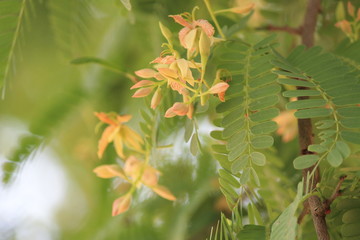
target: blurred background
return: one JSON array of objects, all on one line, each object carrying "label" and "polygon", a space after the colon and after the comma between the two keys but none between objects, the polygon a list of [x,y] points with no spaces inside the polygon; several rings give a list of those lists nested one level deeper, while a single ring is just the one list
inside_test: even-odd
[{"label": "blurred background", "polygon": [[[196,159],[190,154],[188,145],[183,143],[183,130],[174,130],[184,125],[184,121],[173,122],[168,133],[171,138],[164,138],[163,144],[176,144],[173,148],[159,150],[158,157],[153,164],[162,171],[161,183],[169,188],[179,199],[174,203],[163,199],[144,189],[139,192],[131,209],[123,215],[111,217],[112,202],[119,196],[116,181],[97,178],[92,171],[97,165],[116,162],[116,154],[110,147],[101,161],[96,157],[98,136],[94,130],[98,121],[92,113],[114,111],[120,114],[133,114],[132,128],[139,129],[139,110],[146,108],[143,99],[131,99],[132,93],[129,89],[132,84],[128,74],[145,67],[160,54],[163,39],[158,26],[159,20],[175,32],[182,28],[167,16],[193,10],[193,6],[199,6],[198,18],[210,19],[203,1],[185,0],[180,1],[166,0],[131,0],[131,10],[128,1],[62,0],[1,0],[0,5],[0,45],[3,51],[8,53],[10,40],[14,36],[20,7],[23,13],[9,73],[5,80],[4,98],[0,102],[0,163],[2,167],[0,189],[0,240],[31,239],[37,240],[58,239],[122,239],[133,240],[170,239],[174,240],[191,239],[205,239],[219,218],[221,210],[229,214],[226,203],[217,186],[217,165],[206,147]],[[223,26],[239,23],[237,36],[245,40],[259,40],[270,33],[268,25],[298,27],[302,22],[306,1],[271,0],[255,1],[228,0],[224,1],[211,1],[215,10],[256,3],[254,12],[247,16],[232,14],[220,15],[219,19]],[[334,26],[333,12],[321,20],[320,33],[330,37],[318,38],[323,47],[330,49],[344,37]],[[279,173],[279,178],[286,178],[284,190],[279,190],[280,201],[274,214],[284,209],[292,198],[297,180],[302,176],[289,169],[284,176]],[[279,169],[288,169],[297,153],[296,139],[278,147],[279,151],[273,157]],[[298,37],[282,32],[278,36],[280,53],[286,54],[299,43]],[[210,110],[210,116],[200,115],[201,140],[205,147],[209,141],[210,119],[214,117]],[[73,65],[69,62],[80,57],[96,57],[112,63],[106,67],[93,63]],[[334,10],[337,1],[325,1],[325,7]]]}]

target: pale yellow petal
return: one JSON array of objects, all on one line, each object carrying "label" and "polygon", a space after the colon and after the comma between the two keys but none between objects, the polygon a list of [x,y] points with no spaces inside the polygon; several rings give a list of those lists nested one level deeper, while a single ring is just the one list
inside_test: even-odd
[{"label": "pale yellow petal", "polygon": [[106,128],[102,134],[102,135],[98,143],[98,153],[97,153],[99,158],[101,159],[105,150],[109,143],[109,137],[113,134],[116,129],[116,127],[111,125]]},{"label": "pale yellow petal", "polygon": [[125,156],[123,150],[123,141],[119,132],[115,137],[114,140],[114,147],[116,152],[120,158],[125,159]]},{"label": "pale yellow petal", "polygon": [[142,138],[137,132],[126,126],[123,126],[122,130],[121,128],[121,135],[123,138],[125,146],[126,145],[129,147],[139,151],[142,151],[142,147],[144,143]]}]

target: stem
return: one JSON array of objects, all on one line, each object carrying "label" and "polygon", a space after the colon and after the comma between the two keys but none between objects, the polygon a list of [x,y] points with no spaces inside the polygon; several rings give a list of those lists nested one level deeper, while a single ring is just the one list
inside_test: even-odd
[{"label": "stem", "polygon": [[[301,34],[302,43],[308,48],[312,47],[314,44],[314,36],[316,27],[317,17],[320,7],[321,0],[309,0],[308,3]],[[319,197],[312,194],[305,203],[309,205],[310,210],[313,220],[315,229],[319,240],[328,240],[330,239],[325,219],[325,209]],[[302,155],[313,154],[307,150],[308,146],[312,144],[313,140],[313,136],[311,119],[298,119],[299,133],[299,141]],[[320,174],[318,168],[316,168],[315,173],[313,184],[309,186],[310,190],[305,192],[312,192],[315,188],[316,184],[320,181]],[[316,166],[311,167],[303,170],[303,175],[306,182],[307,180],[308,172],[312,172]],[[300,87],[297,89],[305,89]],[[298,98],[301,99],[307,99],[305,98]]]},{"label": "stem", "polygon": [[211,17],[220,35],[223,39],[227,39],[226,38],[215,16],[214,11],[213,11],[209,2],[209,0],[204,0],[204,2]]}]

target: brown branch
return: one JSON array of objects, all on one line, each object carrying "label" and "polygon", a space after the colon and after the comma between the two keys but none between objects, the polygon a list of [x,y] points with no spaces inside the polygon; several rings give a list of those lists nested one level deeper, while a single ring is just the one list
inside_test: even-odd
[{"label": "brown branch", "polygon": [[271,31],[275,31],[286,32],[290,34],[297,35],[301,35],[302,29],[302,27],[296,28],[291,27],[287,26],[278,26],[268,25],[260,29]]},{"label": "brown branch", "polygon": [[[311,195],[306,201],[304,206],[308,205],[311,213],[315,229],[319,240],[330,240],[325,219],[325,208],[319,197],[315,195]],[[314,37],[316,28],[317,16],[319,12],[321,0],[309,0],[308,3],[301,34],[302,43],[309,48],[314,45]],[[310,119],[298,119],[299,133],[299,140],[301,152],[302,155],[313,154],[307,150],[308,146],[313,143],[313,139],[312,124]],[[311,192],[315,189],[316,185],[320,180],[320,174],[317,168],[312,183],[307,190],[307,192]],[[303,170],[304,183],[305,181],[306,183],[308,174],[312,172],[314,168],[314,166]],[[302,87],[297,89],[303,89]]]}]

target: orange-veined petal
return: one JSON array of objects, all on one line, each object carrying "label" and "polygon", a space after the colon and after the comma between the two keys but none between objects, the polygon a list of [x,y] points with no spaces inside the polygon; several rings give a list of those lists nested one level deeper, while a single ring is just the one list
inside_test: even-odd
[{"label": "orange-veined petal", "polygon": [[221,92],[225,92],[228,89],[229,85],[229,84],[225,82],[221,82],[219,83],[218,83],[213,86],[209,89],[209,92],[212,94],[217,94]]},{"label": "orange-veined petal", "polygon": [[132,96],[134,98],[139,98],[147,96],[152,92],[153,88],[152,87],[148,87],[146,88],[142,88],[137,90]]},{"label": "orange-veined petal", "polygon": [[170,55],[163,57],[158,57],[151,62],[149,63],[155,63],[166,64],[170,64],[176,60],[176,58],[174,56]]},{"label": "orange-veined petal", "polygon": [[168,189],[163,186],[158,185],[151,188],[151,189],[160,196],[166,199],[171,201],[175,201],[176,199],[176,198]]},{"label": "orange-veined petal", "polygon": [[161,88],[158,88],[155,92],[151,100],[151,108],[154,109],[158,106],[162,98],[161,92]]},{"label": "orange-veined petal", "polygon": [[184,88],[184,86],[177,81],[172,79],[168,79],[168,83],[171,88],[172,89],[179,92],[181,95],[181,93]]},{"label": "orange-veined petal", "polygon": [[174,79],[178,78],[178,74],[175,70],[167,68],[158,68],[159,73],[165,77],[168,78],[174,78]]},{"label": "orange-veined petal", "polygon": [[114,136],[114,132],[117,131],[118,128],[115,126],[111,125],[107,127],[102,134],[102,135],[98,143],[98,153],[97,153],[99,158],[101,159],[106,148],[109,143],[110,141],[111,143],[112,137],[110,136]]},{"label": "orange-veined petal", "polygon": [[103,178],[108,178],[119,177],[123,179],[127,179],[123,170],[120,166],[116,164],[111,164],[113,165],[103,165],[96,167],[93,171],[98,177]]},{"label": "orange-veined petal", "polygon": [[179,102],[175,102],[177,103],[173,103],[175,104],[173,105],[172,110],[176,115],[183,116],[187,114],[189,109],[189,105],[188,105],[184,103]]},{"label": "orange-veined petal", "polygon": [[148,68],[144,68],[146,69],[143,69],[136,71],[135,72],[136,75],[143,78],[153,78],[157,72],[155,70]]},{"label": "orange-veined petal", "polygon": [[191,30],[191,28],[186,27],[182,29],[181,29],[178,34],[179,40],[181,45],[185,48],[186,48],[185,38],[187,35]]},{"label": "orange-veined petal", "polygon": [[116,152],[120,158],[125,159],[125,156],[123,150],[123,140],[119,132],[115,137],[114,140],[114,147]]},{"label": "orange-veined petal", "polygon": [[109,115],[103,112],[98,113],[98,112],[93,113],[99,118],[99,120],[105,123],[112,125],[117,125],[117,123],[112,119],[108,116]]},{"label": "orange-veined petal", "polygon": [[175,21],[176,22],[181,25],[185,27],[187,27],[191,28],[193,26],[188,22],[180,15],[169,15],[169,17],[173,18]]},{"label": "orange-veined petal", "polygon": [[206,20],[200,19],[196,21],[195,20],[195,25],[196,25],[202,28],[202,29],[206,34],[208,37],[212,37],[213,36],[215,32],[214,27]]},{"label": "orange-veined petal", "polygon": [[129,121],[132,117],[132,115],[118,115],[117,117],[117,121],[120,123],[125,123]]},{"label": "orange-veined petal", "polygon": [[128,210],[131,204],[131,196],[130,194],[126,194],[126,195],[121,197],[117,199],[113,202],[112,212],[112,216],[115,216],[120,214]]},{"label": "orange-veined petal", "polygon": [[150,86],[154,84],[154,82],[149,80],[142,80],[133,85],[130,89],[134,89],[147,86]]}]

